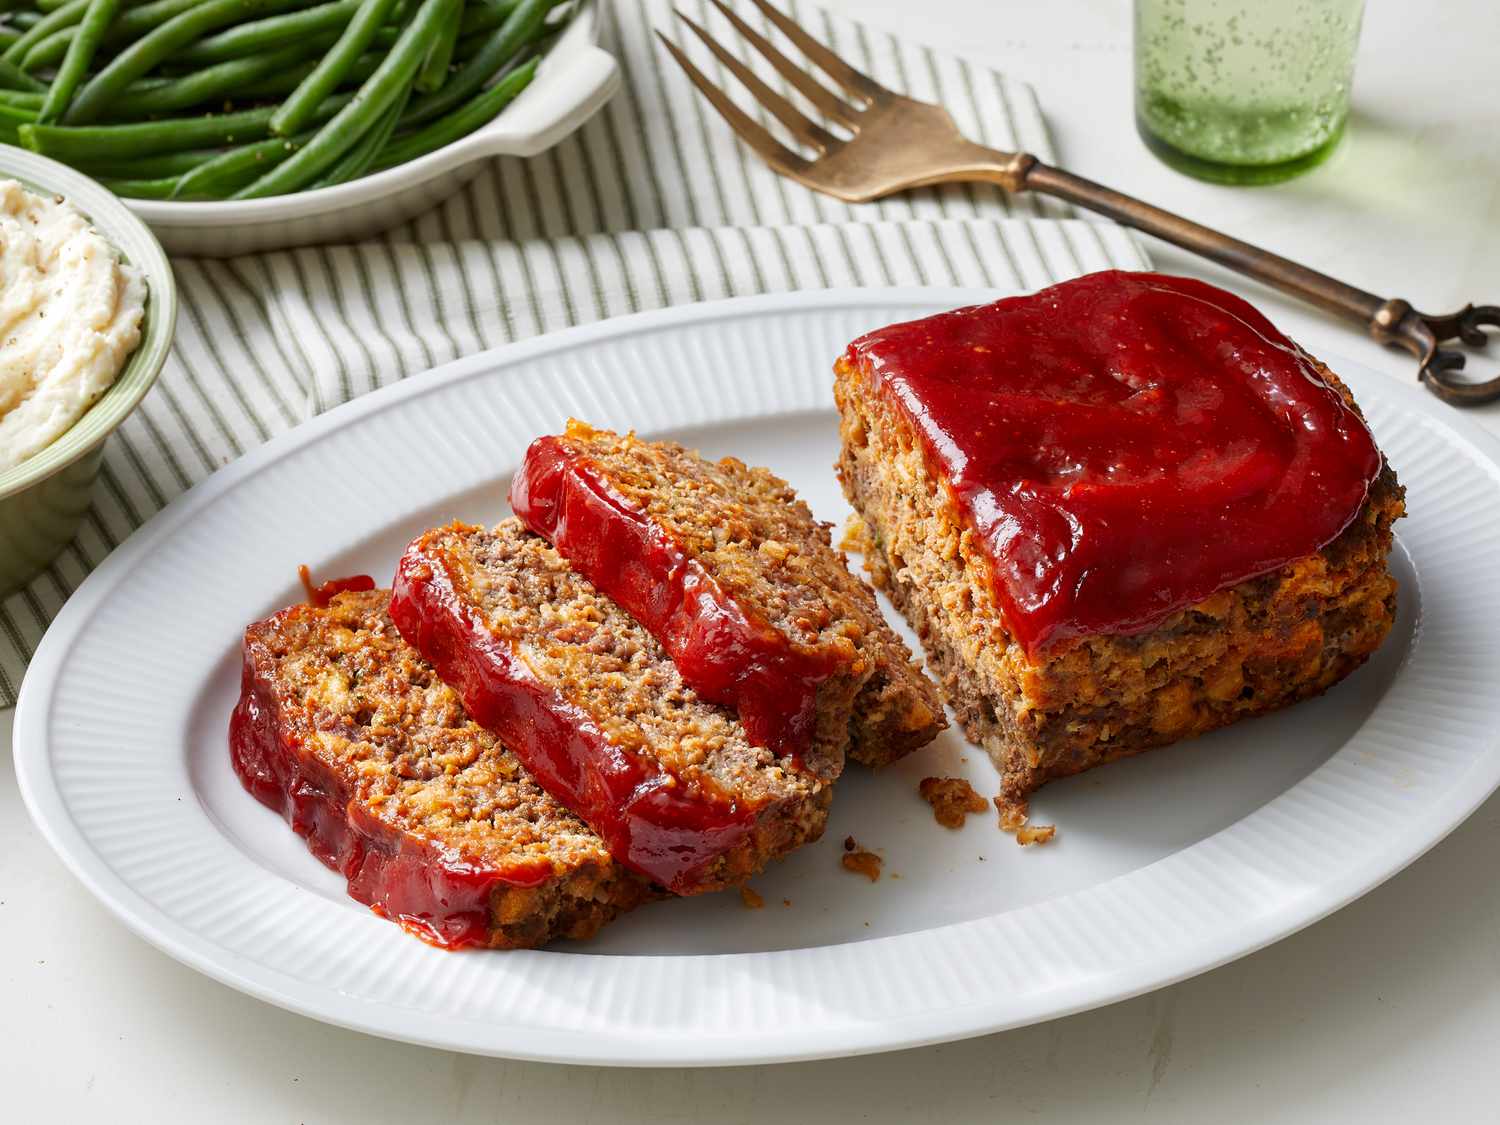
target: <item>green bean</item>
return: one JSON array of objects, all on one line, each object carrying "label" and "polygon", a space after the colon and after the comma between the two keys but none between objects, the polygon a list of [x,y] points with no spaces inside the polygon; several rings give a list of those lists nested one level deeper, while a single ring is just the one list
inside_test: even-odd
[{"label": "green bean", "polygon": [[[55,125],[21,125],[20,138],[25,148],[67,163],[84,164],[257,140],[266,137],[273,107],[261,107],[227,114],[126,124],[79,126]],[[352,100],[348,95],[335,94],[318,110],[322,121],[342,111]]]},{"label": "green bean", "polygon": [[175,177],[151,179],[127,179],[106,177],[99,180],[103,185],[118,196],[143,199],[166,200],[174,198],[179,180]]},{"label": "green bean", "polygon": [[[238,92],[240,97],[248,100],[257,99],[279,99],[294,89],[316,67],[316,61],[308,61],[283,72],[243,86]],[[383,53],[369,52],[362,56],[345,76],[345,88],[356,87],[372,75],[384,57]]]},{"label": "green bean", "polygon": [[460,32],[465,0],[459,0],[418,74],[415,84],[416,89],[424,93],[439,90],[447,78]]},{"label": "green bean", "polygon": [[60,28],[78,24],[91,0],[70,0],[66,4],[43,17],[30,27],[9,47],[0,56],[13,63],[20,63],[32,45]]},{"label": "green bean", "polygon": [[79,30],[77,26],[68,26],[57,30],[36,41],[26,52],[20,63],[21,67],[28,72],[40,70],[57,63],[64,58],[70,46],[77,36]]},{"label": "green bean", "polygon": [[12,62],[0,56],[0,84],[9,88],[35,92],[41,92],[46,89],[46,85],[37,79],[26,73]]},{"label": "green bean", "polygon": [[[476,0],[466,7],[460,28],[460,36],[466,36],[480,32],[492,30],[502,25],[518,5],[519,0]],[[567,0],[551,0],[553,7]]]},{"label": "green bean", "polygon": [[[171,19],[201,4],[204,0],[155,0],[150,3],[131,8],[120,15],[109,28],[103,41],[105,46],[117,47],[135,40]],[[77,32],[77,27],[66,27],[54,32],[32,46],[22,64],[29,70],[39,69],[60,61]]]},{"label": "green bean", "polygon": [[438,90],[415,99],[408,111],[408,119],[412,124],[442,116],[463,103],[485,86],[516,54],[528,41],[541,32],[554,0],[520,0],[502,25],[491,34],[479,51]]},{"label": "green bean", "polygon": [[32,10],[22,10],[10,14],[7,18],[10,25],[23,31],[29,30],[46,17],[43,13]]},{"label": "green bean", "polygon": [[115,17],[120,5],[120,0],[90,0],[80,23],[77,34],[70,44],[65,57],[54,78],[37,118],[40,123],[49,123],[57,119],[65,112],[82,82],[106,30]]},{"label": "green bean", "polygon": [[116,45],[133,40],[160,26],[176,16],[198,7],[205,0],[152,0],[152,2],[130,7],[118,17],[106,38],[107,44]]},{"label": "green bean", "polygon": [[0,26],[0,52],[12,45],[19,39],[21,33],[13,28]]},{"label": "green bean", "polygon": [[195,65],[219,62],[305,40],[309,36],[328,31],[335,31],[347,24],[360,4],[360,0],[337,0],[295,12],[246,22],[191,44],[173,56],[172,62]]},{"label": "green bean", "polygon": [[275,136],[224,152],[180,177],[176,195],[221,198],[289,158],[313,135],[309,130],[290,138]]},{"label": "green bean", "polygon": [[144,118],[178,111],[226,96],[236,96],[248,82],[281,72],[306,58],[310,50],[318,49],[315,44],[289,47],[280,50],[230,60],[163,83],[139,87],[140,80],[126,87],[108,108],[108,117],[115,119]]},{"label": "green bean", "polygon": [[534,58],[527,61],[480,95],[446,116],[431,121],[423,127],[396,139],[381,153],[375,164],[376,171],[402,164],[443,147],[467,135],[490,121],[529,84],[534,76],[539,60]]},{"label": "green bean", "polygon": [[408,89],[408,93],[391,106],[380,121],[361,138],[359,142],[334,164],[325,175],[311,185],[313,189],[337,185],[363,176],[371,167],[394,133],[411,95]]},{"label": "green bean", "polygon": [[262,12],[274,12],[292,6],[302,0],[204,0],[198,5],[171,18],[120,52],[79,91],[65,118],[69,124],[82,125],[97,119],[130,81],[143,75],[183,46],[208,32]]},{"label": "green bean", "polygon": [[283,102],[271,119],[271,129],[277,135],[290,135],[299,131],[306,123],[315,109],[335,88],[365,50],[377,30],[387,19],[395,0],[362,0],[358,9],[345,28],[338,41],[313,70]]},{"label": "green bean", "polygon": [[360,88],[350,103],[322,128],[298,153],[238,192],[232,198],[256,198],[294,191],[313,181],[352,147],[390,105],[406,92],[456,0],[425,0],[379,68]]},{"label": "green bean", "polygon": [[46,96],[45,93],[28,90],[24,91],[0,89],[0,104],[15,106],[32,110],[39,110]]},{"label": "green bean", "polygon": [[0,121],[13,128],[23,125],[28,125],[36,120],[36,111],[29,108],[8,104],[0,104]]},{"label": "green bean", "polygon": [[220,155],[222,149],[193,149],[177,152],[162,153],[122,159],[108,159],[77,162],[82,170],[97,179],[108,178],[138,180],[178,177],[199,165]]}]

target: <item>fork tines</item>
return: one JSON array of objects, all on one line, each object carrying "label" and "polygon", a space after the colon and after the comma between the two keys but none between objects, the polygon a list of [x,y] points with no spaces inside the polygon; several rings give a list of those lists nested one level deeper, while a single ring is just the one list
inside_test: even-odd
[{"label": "fork tines", "polygon": [[[860,114],[873,103],[890,96],[890,92],[810,36],[789,17],[763,0],[750,0],[818,69],[852,100],[846,101],[791,59],[721,0],[710,0],[737,33],[765,59],[779,75],[823,115],[853,132],[858,132]],[[678,10],[676,14],[758,103],[780,122],[797,141],[826,156],[844,142],[771,87],[700,24]],[[744,111],[691,61],[686,52],[660,31],[658,35],[687,76],[745,143],[782,172],[803,171],[810,162],[784,145]]]}]

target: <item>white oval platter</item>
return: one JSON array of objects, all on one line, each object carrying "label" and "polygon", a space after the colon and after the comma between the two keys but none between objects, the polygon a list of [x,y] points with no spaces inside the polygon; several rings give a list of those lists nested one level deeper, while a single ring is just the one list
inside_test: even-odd
[{"label": "white oval platter", "polygon": [[[1326,696],[1273,716],[1048,786],[1034,803],[1034,819],[1061,827],[1052,845],[1021,850],[986,813],[955,832],[939,827],[915,791],[921,776],[964,774],[984,793],[997,791],[989,762],[954,731],[897,768],[845,774],[825,837],[754,881],[767,905],[752,911],[734,893],[651,905],[609,927],[596,941],[531,952],[449,954],[425,946],[353,902],[280,820],[241,790],[229,768],[224,733],[237,685],[242,626],[298,598],[295,569],[387,576],[407,539],[439,520],[501,518],[509,477],[529,440],[573,415],[773,466],[830,522],[848,514],[831,471],[837,440],[829,364],[848,340],[872,327],[994,297],[974,290],[848,290],[742,299],[620,318],[464,359],[344,405],[251,453],[179,498],[113,554],[79,590],[50,629],[24,682],[15,731],[17,776],[32,816],[71,870],[127,926],[174,957],[235,988],[312,1017],[383,1036],[469,1052],[580,1063],[655,1065],[749,1063],[848,1055],[965,1037],[1056,1017],[1158,988],[1251,952],[1321,918],[1397,872],[1463,821],[1500,783],[1500,603],[1493,567],[1500,556],[1500,478],[1495,441],[1431,396],[1330,356],[1359,398],[1409,494],[1393,562],[1401,587],[1397,628],[1373,661]],[[841,843],[848,834],[884,855],[886,876],[873,884],[840,868]]]}]

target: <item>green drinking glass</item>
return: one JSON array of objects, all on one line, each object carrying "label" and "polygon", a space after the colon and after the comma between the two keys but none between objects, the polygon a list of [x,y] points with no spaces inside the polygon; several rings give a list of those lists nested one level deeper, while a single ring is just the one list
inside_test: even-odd
[{"label": "green drinking glass", "polygon": [[1270,183],[1291,178],[1321,163],[1337,145],[1345,126],[1364,0],[1135,0],[1135,109],[1138,132],[1149,148],[1169,165],[1197,178],[1232,184]]}]

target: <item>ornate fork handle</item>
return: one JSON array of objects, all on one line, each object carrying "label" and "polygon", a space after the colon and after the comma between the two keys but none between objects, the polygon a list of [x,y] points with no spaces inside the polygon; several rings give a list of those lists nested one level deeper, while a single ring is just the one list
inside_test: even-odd
[{"label": "ornate fork handle", "polygon": [[1453,339],[1473,348],[1483,348],[1488,341],[1483,326],[1500,327],[1500,305],[1468,306],[1451,315],[1425,315],[1400,298],[1384,299],[1280,256],[1061,169],[1043,163],[1029,154],[996,153],[991,178],[1011,192],[1032,191],[1062,199],[1153,235],[1366,327],[1379,344],[1400,346],[1419,360],[1419,376],[1438,397],[1455,406],[1471,406],[1500,399],[1500,376],[1476,383],[1455,376],[1464,366],[1465,354],[1438,346]]}]

